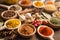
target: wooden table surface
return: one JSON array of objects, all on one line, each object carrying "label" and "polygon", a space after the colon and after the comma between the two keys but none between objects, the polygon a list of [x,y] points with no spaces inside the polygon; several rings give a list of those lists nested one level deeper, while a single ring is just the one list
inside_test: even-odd
[{"label": "wooden table surface", "polygon": [[[28,39],[20,37],[20,36],[13,40],[47,40],[41,37],[36,33],[36,34],[32,36],[32,37]],[[56,40],[60,40],[60,29],[56,30],[55,29],[54,39]],[[60,0],[56,0],[56,1],[60,1]],[[2,40],[1,38],[0,40]]]}]

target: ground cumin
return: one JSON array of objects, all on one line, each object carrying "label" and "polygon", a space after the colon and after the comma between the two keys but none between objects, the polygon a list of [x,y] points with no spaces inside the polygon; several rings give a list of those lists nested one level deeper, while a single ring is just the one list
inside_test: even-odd
[{"label": "ground cumin", "polygon": [[27,25],[26,25],[22,26],[22,28],[20,30],[21,33],[25,35],[29,35],[33,33],[34,31],[34,30],[31,26]]},{"label": "ground cumin", "polygon": [[50,28],[46,27],[41,27],[39,30],[40,33],[46,36],[50,36],[52,34],[52,30]]}]

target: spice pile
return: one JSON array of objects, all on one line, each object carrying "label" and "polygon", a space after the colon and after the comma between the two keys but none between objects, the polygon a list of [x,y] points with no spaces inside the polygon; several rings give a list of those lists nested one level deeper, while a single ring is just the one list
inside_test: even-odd
[{"label": "spice pile", "polygon": [[2,12],[1,16],[3,16],[1,17],[5,19],[9,19],[16,18],[17,17],[17,13],[16,12],[11,10],[7,10],[7,11]]},{"label": "spice pile", "polygon": [[9,11],[7,12],[5,12],[3,16],[5,17],[9,17],[7,18],[14,16],[15,14],[15,12],[11,11],[12,12]]},{"label": "spice pile", "polygon": [[22,26],[22,28],[20,30],[21,33],[25,35],[29,35],[33,33],[34,31],[34,30],[31,26],[27,25],[26,25]]},{"label": "spice pile", "polygon": [[19,20],[15,20],[13,19],[9,21],[6,23],[6,26],[9,28],[17,28],[15,27],[19,26],[20,22]]},{"label": "spice pile", "polygon": [[43,6],[43,3],[38,1],[38,2],[35,3],[36,6]]},{"label": "spice pile", "polygon": [[57,26],[58,25],[59,27],[60,23],[60,18],[51,18],[50,22],[55,25]]},{"label": "spice pile", "polygon": [[4,38],[4,40],[13,40],[17,37],[18,33],[17,30],[10,30],[7,29],[0,31],[0,38]]},{"label": "spice pile", "polygon": [[45,27],[41,27],[39,30],[40,33],[46,36],[48,36],[52,34],[52,32],[50,28]]},{"label": "spice pile", "polygon": [[29,5],[31,3],[30,0],[22,0],[21,4],[25,5]]},{"label": "spice pile", "polygon": [[9,10],[13,10],[16,11],[20,10],[20,6],[18,5],[12,5],[9,9]]}]

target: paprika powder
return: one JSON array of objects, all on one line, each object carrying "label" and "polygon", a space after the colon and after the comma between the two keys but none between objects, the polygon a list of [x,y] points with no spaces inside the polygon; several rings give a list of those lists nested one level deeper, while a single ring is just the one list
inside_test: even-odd
[{"label": "paprika powder", "polygon": [[52,34],[52,30],[48,27],[41,27],[39,30],[40,33],[45,36],[50,36]]}]

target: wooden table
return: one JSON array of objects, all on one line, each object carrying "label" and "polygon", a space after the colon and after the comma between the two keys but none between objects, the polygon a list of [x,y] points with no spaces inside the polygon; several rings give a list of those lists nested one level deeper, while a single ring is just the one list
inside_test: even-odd
[{"label": "wooden table", "polygon": [[[36,34],[32,36],[33,37],[26,39],[27,38],[23,38],[20,36],[14,39],[15,40],[47,40],[41,37],[36,33]],[[56,40],[60,40],[60,29],[56,30],[58,29],[55,30],[54,39]],[[56,1],[60,1],[60,0],[56,0]],[[0,40],[1,40],[1,39],[0,38]]]}]

